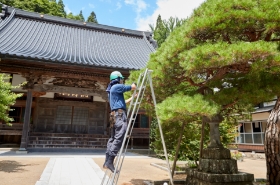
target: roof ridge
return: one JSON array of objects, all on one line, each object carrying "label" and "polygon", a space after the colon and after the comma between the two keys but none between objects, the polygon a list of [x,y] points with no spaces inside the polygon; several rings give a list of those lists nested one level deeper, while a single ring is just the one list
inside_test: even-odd
[{"label": "roof ridge", "polygon": [[[54,16],[46,14],[42,14],[35,12],[31,12],[23,10],[8,6],[8,9],[7,14],[11,14],[15,9],[16,11],[16,16],[18,17],[22,17],[32,19],[36,19],[38,20],[50,22],[57,23],[65,25],[69,25],[78,27],[86,29],[92,29],[99,30],[116,33],[123,35],[135,36],[139,37],[143,37],[142,31],[128,29],[117,27],[99,24],[87,22],[80,21],[78,20],[74,20],[56,16]],[[151,32],[145,32],[146,37],[151,34],[149,33]]]},{"label": "roof ridge", "polygon": [[143,36],[146,43],[153,53],[154,52],[155,52],[157,47],[157,43],[154,39],[150,38],[150,37],[149,35],[149,40],[147,39],[147,35],[145,38],[145,34],[143,31]]},{"label": "roof ridge", "polygon": [[0,31],[11,21],[15,14],[15,10],[13,10],[10,15],[10,16],[6,18],[2,21],[1,20],[0,27]]}]

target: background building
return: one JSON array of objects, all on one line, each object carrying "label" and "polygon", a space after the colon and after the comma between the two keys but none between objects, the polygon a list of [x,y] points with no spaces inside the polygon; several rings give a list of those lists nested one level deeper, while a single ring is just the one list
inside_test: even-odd
[{"label": "background building", "polygon": [[235,144],[237,144],[238,148],[238,150],[243,151],[247,151],[264,152],[265,131],[267,123],[267,121],[271,111],[273,108],[276,102],[276,100],[272,100],[274,101],[266,102],[259,104],[255,111],[251,113],[252,115],[252,121],[242,121],[237,128],[238,132],[238,135],[235,140]]}]

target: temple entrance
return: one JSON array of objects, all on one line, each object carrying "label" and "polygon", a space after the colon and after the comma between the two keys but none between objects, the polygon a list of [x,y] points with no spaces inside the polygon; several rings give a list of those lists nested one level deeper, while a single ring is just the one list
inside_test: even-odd
[{"label": "temple entrance", "polygon": [[85,107],[64,106],[63,106],[58,106],[57,109],[56,120],[55,125],[56,133],[73,133],[84,134],[88,133],[88,124],[89,112],[89,108]]},{"label": "temple entrance", "polygon": [[73,133],[84,134],[88,133],[88,108],[86,107],[63,106],[58,106],[57,109],[55,127],[56,133]]},{"label": "temple entrance", "polygon": [[48,98],[39,98],[37,102],[37,108],[35,122],[35,127],[34,132],[64,133],[83,134],[104,134],[107,124],[107,119],[105,114],[106,110],[106,102],[89,102],[73,101],[55,100]]}]

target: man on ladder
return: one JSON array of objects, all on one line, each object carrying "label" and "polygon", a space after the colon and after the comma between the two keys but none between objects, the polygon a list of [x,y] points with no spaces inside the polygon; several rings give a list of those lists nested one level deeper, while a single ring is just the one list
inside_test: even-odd
[{"label": "man on ladder", "polygon": [[124,78],[120,72],[119,71],[115,71],[111,73],[110,78],[110,83],[107,88],[106,91],[108,92],[108,96],[111,110],[110,118],[111,126],[111,137],[108,141],[107,146],[105,164],[104,162],[103,168],[108,169],[106,168],[110,169],[114,174],[115,169],[114,164],[114,160],[118,153],[122,145],[123,140],[127,129],[126,103],[130,102],[132,98],[127,99],[125,102],[123,93],[129,91],[134,91],[136,88],[136,84],[128,85],[124,85]]}]

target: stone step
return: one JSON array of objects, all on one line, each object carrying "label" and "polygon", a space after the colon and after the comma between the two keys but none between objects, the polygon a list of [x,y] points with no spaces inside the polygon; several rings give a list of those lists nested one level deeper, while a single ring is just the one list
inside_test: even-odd
[{"label": "stone step", "polygon": [[76,141],[97,141],[106,140],[110,139],[108,137],[104,138],[94,138],[78,137],[53,137],[37,136],[29,136],[29,140],[31,141],[40,140],[57,141],[61,140]]},{"label": "stone step", "polygon": [[106,148],[109,137],[107,135],[93,134],[85,134],[63,133],[48,133],[32,132],[34,133],[30,133],[29,139],[28,148],[93,148],[91,149],[98,148]]},{"label": "stone step", "polygon": [[31,141],[28,143],[33,144],[71,144],[86,145],[100,145],[98,144],[106,145],[107,142],[106,141],[100,142],[102,141],[77,141],[79,142],[73,141],[47,141],[41,140],[39,141]]},{"label": "stone step", "polygon": [[108,135],[94,134],[82,134],[66,133],[43,133],[34,132],[30,133],[30,136],[37,136],[37,137],[41,136],[48,137],[77,137],[92,138],[104,138],[109,137]]},{"label": "stone step", "polygon": [[28,144],[28,148],[94,148],[98,149],[105,148],[107,147],[104,145],[84,145],[68,144],[62,144],[64,145],[58,144]]}]

